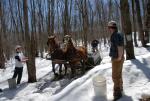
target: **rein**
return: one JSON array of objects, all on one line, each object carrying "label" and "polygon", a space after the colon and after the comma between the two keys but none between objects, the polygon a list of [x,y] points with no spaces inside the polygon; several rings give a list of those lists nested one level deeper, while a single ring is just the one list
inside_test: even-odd
[{"label": "rein", "polygon": [[50,54],[52,54],[58,49],[52,49],[54,50],[50,51]]}]

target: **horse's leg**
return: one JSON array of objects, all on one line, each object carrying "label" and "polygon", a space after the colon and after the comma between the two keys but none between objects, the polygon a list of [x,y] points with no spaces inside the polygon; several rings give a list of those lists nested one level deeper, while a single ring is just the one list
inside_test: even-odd
[{"label": "horse's leg", "polygon": [[65,70],[65,76],[67,73],[67,64],[64,64]]},{"label": "horse's leg", "polygon": [[61,77],[62,69],[62,64],[59,64],[59,74]]},{"label": "horse's leg", "polygon": [[71,78],[75,76],[75,66],[74,65],[70,65],[71,67]]},{"label": "horse's leg", "polygon": [[82,66],[82,72],[84,75],[85,71],[85,60],[81,60],[80,62]]},{"label": "horse's leg", "polygon": [[55,63],[52,62],[52,70],[54,74],[55,75],[56,75],[55,68]]}]

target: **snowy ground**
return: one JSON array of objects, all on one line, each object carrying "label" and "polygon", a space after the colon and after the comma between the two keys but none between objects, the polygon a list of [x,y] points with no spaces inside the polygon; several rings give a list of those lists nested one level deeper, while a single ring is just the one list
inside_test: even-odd
[{"label": "snowy ground", "polygon": [[[11,89],[11,91],[8,87],[7,79],[11,78],[13,74],[14,65],[14,61],[13,60],[9,61],[6,65],[8,67],[4,70],[0,70],[0,88],[2,88],[4,93],[0,93],[0,101],[53,101],[103,101],[105,100],[101,97],[95,96],[92,80],[96,75],[101,75],[105,77],[106,79],[107,89],[106,94],[107,92],[107,100],[105,101],[109,101],[113,99],[112,91],[113,85],[113,83],[111,77],[111,66],[110,59],[108,56],[108,52],[107,48],[103,48],[101,52],[103,59],[102,63],[86,73],[85,75],[79,78],[74,80],[64,79],[57,81],[52,81],[53,74],[52,71],[51,65],[51,61],[43,59],[37,58],[36,61],[37,73],[37,77],[38,81],[35,83],[27,83],[27,77],[28,79],[26,65],[24,68],[23,77],[21,83],[16,89]],[[135,60],[131,60],[125,61],[123,71],[124,90],[124,94],[123,98],[118,101],[140,101],[137,99],[141,98],[142,93],[143,94],[150,94],[150,62],[150,49],[146,49],[141,47],[137,48],[135,48],[136,59]]]}]

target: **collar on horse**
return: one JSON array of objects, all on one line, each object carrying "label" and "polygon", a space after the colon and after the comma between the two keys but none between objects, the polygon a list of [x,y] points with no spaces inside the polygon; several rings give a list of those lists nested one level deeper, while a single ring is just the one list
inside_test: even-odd
[{"label": "collar on horse", "polygon": [[59,48],[54,48],[56,49],[50,50],[50,54],[52,54]]}]

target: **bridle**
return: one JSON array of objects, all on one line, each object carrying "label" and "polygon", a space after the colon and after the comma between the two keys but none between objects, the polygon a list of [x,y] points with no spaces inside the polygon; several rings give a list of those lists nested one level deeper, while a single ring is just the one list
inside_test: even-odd
[{"label": "bridle", "polygon": [[50,49],[49,52],[51,54],[53,54],[58,48],[58,46],[53,45],[57,43],[51,44],[49,43],[48,45]]}]

